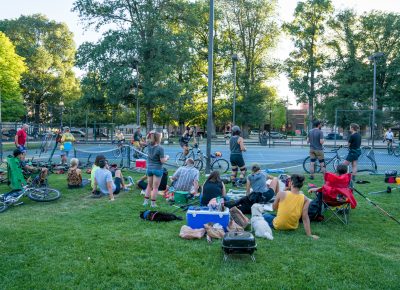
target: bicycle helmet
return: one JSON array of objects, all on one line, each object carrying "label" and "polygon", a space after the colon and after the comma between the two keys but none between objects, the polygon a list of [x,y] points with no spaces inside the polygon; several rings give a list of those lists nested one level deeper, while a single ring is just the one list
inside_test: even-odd
[{"label": "bicycle helmet", "polygon": [[232,127],[232,135],[240,135],[241,132],[240,127],[235,125],[235,126]]}]

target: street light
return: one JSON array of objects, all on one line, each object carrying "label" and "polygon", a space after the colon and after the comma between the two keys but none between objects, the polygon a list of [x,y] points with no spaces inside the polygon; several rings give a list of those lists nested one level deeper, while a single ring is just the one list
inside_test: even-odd
[{"label": "street light", "polygon": [[233,68],[233,81],[234,85],[233,98],[233,119],[232,126],[236,125],[235,124],[236,112],[236,64],[238,60],[238,56],[237,54],[233,54],[232,56]]},{"label": "street light", "polygon": [[63,130],[63,115],[64,107],[64,103],[65,102],[61,101],[60,100],[59,105],[61,109],[60,124],[60,129]]},{"label": "street light", "polygon": [[373,89],[372,108],[372,126],[371,130],[372,148],[374,149],[375,130],[376,116],[377,101],[376,98],[376,60],[384,56],[384,53],[380,52],[377,52],[368,57],[368,58],[371,62],[372,60],[374,65],[373,82]]},{"label": "street light", "polygon": [[139,61],[136,57],[135,59],[134,57],[133,64],[136,70],[136,122],[137,126],[140,126],[140,115],[139,98],[139,70],[138,65]]}]

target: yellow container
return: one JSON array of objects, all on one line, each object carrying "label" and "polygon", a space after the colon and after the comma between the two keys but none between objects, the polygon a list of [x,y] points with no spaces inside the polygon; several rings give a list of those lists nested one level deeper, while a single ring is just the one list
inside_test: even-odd
[{"label": "yellow container", "polygon": [[395,178],[397,185],[399,185],[400,187],[400,177],[396,177],[396,180]]}]

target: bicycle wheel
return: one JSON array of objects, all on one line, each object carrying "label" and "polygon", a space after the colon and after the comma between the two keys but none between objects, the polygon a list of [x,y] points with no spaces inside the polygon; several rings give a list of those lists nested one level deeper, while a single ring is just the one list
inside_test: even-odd
[{"label": "bicycle wheel", "polygon": [[399,157],[400,155],[400,146],[396,146],[398,147],[394,147],[393,150],[393,154],[397,157]]},{"label": "bicycle wheel", "polygon": [[202,170],[203,166],[203,161],[201,159],[197,159],[195,160],[194,161],[194,167],[198,169],[200,171]]},{"label": "bicycle wheel", "polygon": [[[306,173],[310,174],[310,158],[309,156],[305,158],[303,162],[303,168]],[[313,164],[315,165],[314,169],[315,167],[315,173],[319,173],[321,170],[321,168],[318,161],[317,161]]]},{"label": "bicycle wheel", "polygon": [[393,155],[394,153],[394,148],[391,146],[387,146],[388,155]]},{"label": "bicycle wheel", "polygon": [[32,188],[34,189],[30,189],[28,193],[28,197],[32,200],[39,202],[47,202],[56,200],[60,198],[61,197],[61,193],[57,190],[52,188]]},{"label": "bicycle wheel", "polygon": [[183,154],[182,152],[178,152],[176,155],[175,159],[175,163],[179,166],[184,166],[186,159],[186,158]]},{"label": "bicycle wheel", "polygon": [[116,158],[119,158],[121,155],[121,149],[120,148],[116,148],[113,152],[113,156]]},{"label": "bicycle wheel", "polygon": [[0,203],[0,213],[1,213],[7,210],[8,209],[8,205],[2,200],[2,198],[1,196]]},{"label": "bicycle wheel", "polygon": [[211,170],[213,171],[217,171],[221,174],[226,173],[229,169],[229,162],[225,159],[219,158],[221,159],[216,159],[211,165]]}]

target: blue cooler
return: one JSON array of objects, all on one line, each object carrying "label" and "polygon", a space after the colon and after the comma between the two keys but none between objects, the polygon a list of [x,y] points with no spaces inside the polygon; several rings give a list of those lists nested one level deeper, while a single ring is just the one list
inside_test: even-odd
[{"label": "blue cooler", "polygon": [[219,223],[224,229],[226,231],[229,224],[230,216],[229,209],[226,207],[224,212],[214,211],[209,211],[209,207],[195,207],[191,206],[188,210],[186,215],[187,219],[187,225],[194,229],[199,229],[204,228],[204,224],[206,224],[210,222],[215,223]]}]

